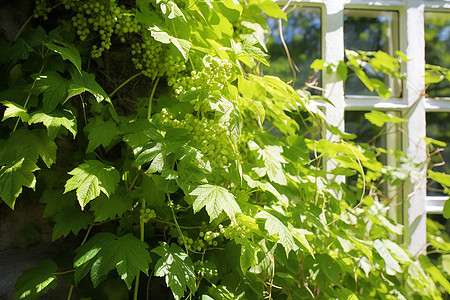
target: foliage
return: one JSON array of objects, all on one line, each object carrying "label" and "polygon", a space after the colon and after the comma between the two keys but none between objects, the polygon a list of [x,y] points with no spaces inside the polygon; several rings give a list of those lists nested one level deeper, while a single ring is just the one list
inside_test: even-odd
[{"label": "foliage", "polygon": [[[98,288],[102,283],[122,279],[134,298],[138,300],[139,284],[163,277],[174,298],[203,299],[401,299],[406,298],[441,299],[440,285],[448,290],[449,283],[425,257],[416,258],[389,239],[402,234],[402,226],[387,217],[388,203],[376,185],[382,179],[401,184],[396,174],[413,174],[410,168],[385,168],[376,156],[387,151],[369,144],[355,144],[353,136],[328,125],[314,106],[309,93],[292,87],[275,76],[258,76],[261,65],[268,63],[261,37],[267,28],[263,14],[272,18],[286,18],[284,12],[270,0],[234,1],[153,0],[113,1],[63,0],[59,1],[37,1],[34,15],[42,24],[30,22],[13,43],[1,41],[2,78],[1,82],[2,118],[0,129],[0,199],[13,209],[16,201],[24,201],[23,187],[34,189],[45,205],[44,217],[54,223],[53,240],[72,235],[79,236],[80,243],[69,262],[42,261],[38,267],[25,272],[16,283],[17,299],[33,299],[64,279],[70,283],[69,300],[74,289]],[[335,66],[319,61],[312,64],[315,68],[337,73],[345,79],[350,67],[368,87],[386,97],[390,94],[383,82],[364,77],[358,62],[369,62],[378,71],[401,77],[399,61],[381,52],[371,53],[347,52],[348,61]],[[367,116],[377,125],[405,120],[373,112]],[[324,129],[339,137],[334,143],[321,138]],[[327,171],[322,165],[332,158],[340,167]],[[356,177],[355,185],[345,184],[342,176]],[[70,275],[56,278],[58,268]],[[400,161],[406,159],[402,153],[395,153]]]}]

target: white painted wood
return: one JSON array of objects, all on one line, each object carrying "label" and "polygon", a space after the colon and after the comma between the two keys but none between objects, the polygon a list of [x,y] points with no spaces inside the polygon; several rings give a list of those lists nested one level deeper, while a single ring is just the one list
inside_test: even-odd
[{"label": "white painted wood", "polygon": [[406,31],[403,37],[406,38],[406,55],[411,60],[406,63],[407,67],[407,79],[408,83],[406,86],[405,95],[409,108],[404,111],[403,117],[410,120],[405,127],[407,135],[404,139],[405,143],[403,146],[407,156],[415,162],[423,165],[419,175],[410,176],[410,180],[405,189],[405,203],[403,209],[405,228],[404,241],[409,250],[416,255],[426,252],[426,247],[426,149],[426,145],[423,138],[426,134],[425,108],[422,94],[425,88],[424,77],[425,62],[424,43],[424,5],[422,0],[407,0],[406,9]]},{"label": "white painted wood", "polygon": [[[323,26],[324,38],[322,46],[323,59],[327,62],[337,64],[344,59],[344,33],[343,29],[344,15],[344,5],[342,1],[330,0],[325,0],[325,9],[323,13]],[[344,89],[344,83],[337,73],[330,74],[323,72],[323,84],[325,91],[324,96],[334,104],[325,103],[325,113],[327,122],[332,125],[344,130],[344,114],[345,110]],[[327,160],[325,163],[326,170],[332,170],[337,164],[332,160]],[[326,138],[331,141],[338,141],[339,137],[333,135],[328,131],[324,133]],[[342,175],[336,179],[341,182],[345,179]]]},{"label": "white painted wood", "polygon": [[426,199],[426,207],[427,213],[432,214],[442,214],[444,205],[445,203],[449,198],[448,196],[427,196]]}]

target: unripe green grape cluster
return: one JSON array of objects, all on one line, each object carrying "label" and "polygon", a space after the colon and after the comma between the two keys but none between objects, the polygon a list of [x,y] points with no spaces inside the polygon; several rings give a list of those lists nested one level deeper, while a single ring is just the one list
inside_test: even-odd
[{"label": "unripe green grape cluster", "polygon": [[219,226],[219,230],[222,235],[226,238],[232,240],[230,239],[241,238],[247,239],[251,238],[251,230],[243,224],[241,224],[236,220],[232,220],[230,224],[231,225],[226,226],[226,227],[221,224]]},{"label": "unripe green grape cluster", "polygon": [[47,3],[46,0],[36,0],[35,3],[35,7],[33,13],[33,17],[37,19],[37,18],[41,17],[44,19],[42,20],[47,20],[48,18],[47,14],[51,11],[51,7],[47,7]]},{"label": "unripe green grape cluster", "polygon": [[220,233],[209,230],[210,231],[201,231],[198,235],[195,240],[190,237],[189,238],[187,233],[183,233],[184,237],[184,242],[182,236],[178,237],[178,243],[182,245],[186,242],[186,247],[191,251],[201,252],[208,249],[208,247],[216,247],[219,245],[219,241],[216,239],[220,238]]},{"label": "unripe green grape cluster", "polygon": [[77,34],[82,41],[86,40],[91,33],[93,37],[100,37],[100,43],[92,46],[91,55],[94,58],[99,58],[103,52],[110,49],[114,33],[123,43],[126,40],[124,35],[134,32],[139,32],[141,29],[141,25],[137,23],[131,10],[122,5],[120,6],[113,0],[109,1],[109,3],[104,5],[101,1],[83,0],[85,1],[75,0],[63,0],[62,2],[67,10],[71,10],[76,13],[72,18],[72,25],[75,27]]},{"label": "unripe green grape cluster", "polygon": [[198,150],[210,161],[212,166],[221,168],[230,163],[236,159],[236,155],[233,150],[229,137],[230,133],[226,124],[218,124],[213,120],[205,118],[199,119],[191,114],[186,114],[183,120],[174,119],[165,108],[161,112],[162,119],[160,123],[174,127],[187,129],[193,137],[191,141],[191,145]]},{"label": "unripe green grape cluster", "polygon": [[156,214],[154,210],[147,208],[141,208],[140,211],[140,221],[144,223],[146,223],[150,221],[152,219],[156,217]]},{"label": "unripe green grape cluster", "polygon": [[241,35],[246,35],[251,34],[255,32],[255,30],[243,25],[243,22],[236,22],[238,23],[234,23],[233,26],[234,30],[233,37],[237,38],[238,42],[241,38]]},{"label": "unripe green grape cluster", "polygon": [[206,87],[212,91],[223,89],[230,79],[232,72],[232,65],[227,60],[223,60],[207,55],[203,59],[203,64],[204,66],[202,70],[198,72],[194,70],[190,72],[190,76],[185,76],[175,80],[168,80],[168,86],[172,85],[177,94],[181,94],[188,91],[194,91],[198,89],[203,89]]},{"label": "unripe green grape cluster", "polygon": [[154,40],[148,33],[142,35],[142,41],[131,45],[133,58],[132,61],[136,69],[141,70],[144,75],[153,79],[157,77],[161,77],[165,75],[169,78],[175,78],[178,73],[186,69],[186,66],[180,56],[174,57],[171,55],[167,55],[168,46],[167,46]]},{"label": "unripe green grape cluster", "polygon": [[235,195],[236,198],[239,199],[240,202],[248,202],[249,198],[249,193],[244,189],[236,187],[232,187],[230,190],[233,195]]}]

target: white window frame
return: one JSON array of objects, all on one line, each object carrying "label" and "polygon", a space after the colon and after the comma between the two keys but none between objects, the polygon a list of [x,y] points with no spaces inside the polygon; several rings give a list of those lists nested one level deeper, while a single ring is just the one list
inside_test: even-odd
[{"label": "white window frame", "polygon": [[[385,10],[398,11],[399,28],[398,50],[406,54],[410,61],[406,62],[406,71],[408,82],[403,81],[402,98],[391,98],[384,101],[381,97],[371,96],[344,96],[344,84],[337,74],[328,74],[323,71],[322,78],[323,86],[325,90],[324,94],[333,104],[323,104],[327,121],[341,130],[345,130],[344,115],[345,111],[360,110],[376,110],[389,111],[408,119],[408,123],[402,126],[404,134],[388,142],[397,144],[414,162],[423,165],[419,178],[409,180],[402,192],[402,198],[396,201],[404,201],[399,210],[393,210],[390,215],[405,225],[404,243],[412,253],[417,255],[426,252],[426,219],[427,213],[442,213],[443,204],[448,197],[427,196],[426,167],[426,146],[423,138],[426,134],[426,112],[439,111],[450,111],[450,100],[436,100],[423,98],[425,66],[424,11],[431,11],[450,12],[450,0],[317,0],[291,1],[306,7],[316,7],[321,9],[322,21],[322,59],[330,63],[337,63],[344,59],[344,9]],[[324,135],[331,141],[339,139],[328,132]],[[333,167],[333,162],[328,162],[327,168]],[[388,157],[388,163],[395,163],[393,159]]]}]

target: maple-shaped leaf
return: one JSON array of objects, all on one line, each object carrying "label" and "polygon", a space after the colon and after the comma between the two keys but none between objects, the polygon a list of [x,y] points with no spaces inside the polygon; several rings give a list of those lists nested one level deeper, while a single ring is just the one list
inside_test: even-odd
[{"label": "maple-shaped leaf", "polygon": [[274,145],[270,145],[258,150],[260,157],[264,162],[266,171],[268,176],[270,180],[274,182],[282,185],[286,185],[287,183],[286,177],[283,170],[283,164],[288,162],[281,156],[283,149],[281,146]]},{"label": "maple-shaped leaf", "polygon": [[76,236],[81,229],[86,229],[93,221],[93,215],[82,211],[78,208],[73,206],[69,206],[56,213],[52,220],[55,222],[52,235],[52,240],[54,241],[62,236],[66,237],[72,231]]},{"label": "maple-shaped leaf", "polygon": [[136,166],[151,162],[147,173],[162,172],[166,167],[166,157],[173,152],[177,158],[181,158],[185,153],[185,147],[189,140],[188,130],[180,128],[168,128],[164,137],[156,137],[156,140],[152,140],[139,147],[140,151],[137,152],[135,163]]},{"label": "maple-shaped leaf", "polygon": [[57,147],[54,141],[50,140],[45,130],[32,130],[20,129],[11,133],[10,136],[0,151],[0,163],[8,163],[15,160],[24,158],[36,163],[39,157],[40,156],[49,169],[56,160],[56,153]]},{"label": "maple-shaped leaf", "polygon": [[81,73],[76,71],[71,73],[72,78],[72,82],[68,90],[68,95],[66,101],[71,98],[84,92],[88,92],[92,94],[95,98],[97,102],[108,101],[106,102],[111,103],[110,98],[100,85],[95,81],[95,75],[82,71]]},{"label": "maple-shaped leaf", "polygon": [[9,118],[19,117],[22,121],[23,122],[27,122],[29,118],[29,116],[27,110],[22,106],[18,104],[12,102],[6,101],[1,101],[0,103],[7,107],[6,108],[2,120],[3,121]]},{"label": "maple-shaped leaf", "polygon": [[11,164],[0,167],[0,199],[4,201],[11,209],[14,209],[15,201],[22,191],[22,186],[25,186],[34,189],[36,183],[36,179],[33,172],[40,169],[32,161],[22,158],[22,159]]},{"label": "maple-shaped leaf", "polygon": [[158,141],[163,141],[163,136],[158,131],[153,123],[146,119],[138,119],[138,120],[123,124],[121,124],[120,130],[120,134],[123,135],[123,139],[132,149],[134,154],[136,155],[142,150],[142,146],[151,140]]},{"label": "maple-shaped leaf", "polygon": [[120,179],[120,173],[112,166],[108,166],[97,160],[88,160],[68,173],[73,176],[65,183],[65,193],[76,189],[76,193],[78,201],[82,209],[84,209],[85,205],[100,195],[100,191],[109,197],[115,192],[116,186]]},{"label": "maple-shaped leaf", "polygon": [[42,259],[36,267],[26,270],[22,274],[17,280],[14,286],[17,292],[14,295],[14,300],[28,300],[37,299],[41,295],[45,293],[50,289],[55,289],[57,285],[56,279],[57,281],[56,275],[52,274],[57,271],[57,266],[55,262],[51,260],[47,259]]},{"label": "maple-shaped leaf", "polygon": [[89,119],[88,123],[84,129],[88,134],[89,143],[86,151],[87,153],[91,152],[101,145],[106,148],[111,142],[118,134],[118,130],[115,123],[113,121],[109,120],[105,122],[99,115],[97,117]]},{"label": "maple-shaped leaf", "polygon": [[164,276],[167,285],[172,291],[173,295],[176,300],[180,299],[184,296],[187,286],[193,294],[196,290],[196,283],[195,268],[189,256],[176,244],[171,244],[170,247],[167,243],[163,242],[157,247],[151,251],[162,257],[157,262],[155,266],[155,276],[162,277]]},{"label": "maple-shaped leaf", "polygon": [[68,80],[60,76],[57,72],[51,71],[44,73],[40,74],[35,78],[36,84],[35,88],[44,93],[43,94],[43,110],[45,113],[49,113],[53,111],[58,105],[60,103],[64,102],[67,96]]},{"label": "maple-shaped leaf", "polygon": [[39,202],[46,204],[42,217],[44,218],[53,217],[59,212],[67,207],[76,207],[76,199],[74,194],[64,194],[64,189],[55,189],[49,188],[44,190],[40,199]]},{"label": "maple-shaped leaf", "polygon": [[265,219],[265,228],[271,236],[277,235],[280,243],[284,246],[287,256],[291,250],[294,249],[294,242],[293,237],[291,233],[287,227],[277,218],[271,214],[265,211],[261,211],[254,216],[258,219]]},{"label": "maple-shaped leaf", "polygon": [[148,245],[131,234],[120,237],[116,237],[113,233],[98,233],[83,245],[76,249],[77,254],[74,260],[75,274],[75,282],[77,283],[91,271],[91,279],[95,288],[106,278],[109,272],[115,268],[120,277],[127,285],[128,289],[130,289],[135,278],[139,271],[141,271],[148,275],[148,271],[151,260],[149,252],[147,251]]},{"label": "maple-shaped leaf", "polygon": [[117,216],[122,217],[123,213],[132,209],[133,200],[127,195],[116,192],[109,198],[102,194],[98,198],[91,202],[91,207],[94,211],[95,217],[95,222],[101,222],[106,220],[115,218]]},{"label": "maple-shaped leaf", "polygon": [[76,47],[73,45],[64,41],[63,41],[55,36],[54,35],[52,40],[44,43],[45,46],[51,50],[61,55],[61,56],[64,60],[68,60],[73,63],[73,64],[77,69],[80,73],[81,71],[81,57]]},{"label": "maple-shaped leaf", "polygon": [[40,111],[33,113],[28,121],[29,124],[43,123],[47,129],[48,135],[51,140],[55,139],[61,127],[62,126],[72,133],[73,137],[75,138],[77,131],[77,124],[76,119],[72,112],[69,110],[64,109],[51,112],[52,113],[47,113]]},{"label": "maple-shaped leaf", "polygon": [[195,213],[199,211],[205,206],[207,212],[210,217],[210,221],[219,217],[223,210],[230,219],[234,219],[237,212],[241,212],[240,208],[235,199],[235,196],[226,189],[222,187],[208,184],[204,184],[199,186],[190,193],[190,195],[197,196],[193,203],[193,208]]}]

